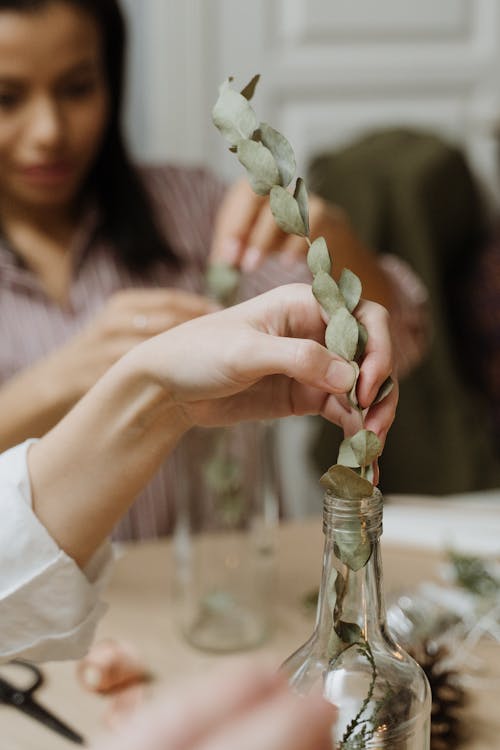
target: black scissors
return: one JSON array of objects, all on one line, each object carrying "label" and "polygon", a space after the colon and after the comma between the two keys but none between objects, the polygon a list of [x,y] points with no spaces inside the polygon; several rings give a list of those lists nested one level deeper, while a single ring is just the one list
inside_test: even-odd
[{"label": "black scissors", "polygon": [[21,680],[16,684],[0,676],[0,703],[12,706],[22,711],[64,737],[76,744],[85,745],[84,738],[36,701],[33,694],[43,684],[43,675],[39,668],[32,663],[19,660],[14,660],[5,666],[20,668],[31,673],[28,687],[19,687]]}]

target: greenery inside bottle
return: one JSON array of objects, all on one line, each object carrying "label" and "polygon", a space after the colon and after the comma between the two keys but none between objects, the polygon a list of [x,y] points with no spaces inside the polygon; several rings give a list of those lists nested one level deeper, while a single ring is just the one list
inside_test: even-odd
[{"label": "greenery inside bottle", "polygon": [[[351,363],[356,377],[349,398],[352,408],[358,411],[361,430],[343,440],[336,461],[319,480],[325,489],[323,521],[325,544],[323,569],[315,630],[311,638],[284,663],[291,684],[298,692],[308,692],[321,683],[324,695],[339,706],[339,718],[335,731],[336,750],[365,750],[377,748],[396,750],[428,750],[430,734],[430,691],[423,671],[391,638],[385,625],[379,542],[382,525],[382,495],[373,485],[373,464],[381,453],[381,444],[376,434],[364,428],[364,415],[356,395],[357,381],[367,342],[367,330],[355,316],[362,290],[360,279],[348,269],[343,270],[338,281],[333,280],[331,255],[324,237],[310,238],[307,188],[302,178],[296,177],[292,192],[290,186],[295,176],[296,162],[292,147],[283,135],[266,123],[259,121],[250,103],[259,79],[258,74],[240,91],[233,89],[231,77],[222,83],[212,114],[214,123],[229,143],[229,147],[246,170],[251,187],[259,195],[268,195],[274,220],[283,231],[303,237],[308,246],[307,262],[313,277],[312,292],[328,316],[325,338],[326,347]],[[231,276],[230,268],[222,266],[211,270],[211,284],[223,287]],[[379,390],[374,403],[383,399],[394,386],[389,377]]]}]

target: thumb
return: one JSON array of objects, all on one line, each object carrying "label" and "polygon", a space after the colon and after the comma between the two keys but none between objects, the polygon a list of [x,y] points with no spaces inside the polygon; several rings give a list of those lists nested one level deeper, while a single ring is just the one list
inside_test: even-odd
[{"label": "thumb", "polygon": [[259,340],[252,342],[250,357],[245,358],[245,372],[241,374],[254,379],[259,379],[268,375],[277,374],[283,374],[304,384],[332,393],[346,393],[352,388],[355,378],[355,374],[351,365],[341,358],[331,353],[323,346],[313,340],[281,337],[263,333],[258,333]]}]

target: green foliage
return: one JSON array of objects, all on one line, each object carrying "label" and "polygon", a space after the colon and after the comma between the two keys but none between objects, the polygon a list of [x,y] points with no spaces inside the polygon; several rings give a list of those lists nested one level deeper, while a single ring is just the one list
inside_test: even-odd
[{"label": "green foliage", "polygon": [[326,330],[325,339],[327,348],[337,354],[341,357],[349,361],[353,360],[356,352],[358,340],[358,329],[357,322],[353,315],[348,311],[346,307],[340,307],[332,313]]},{"label": "green foliage", "polygon": [[333,281],[330,276],[332,265],[326,242],[324,237],[318,237],[312,243],[309,248],[307,256],[307,260],[308,266],[315,279],[320,272],[325,274]]},{"label": "green foliage", "polygon": [[488,568],[488,563],[478,557],[469,555],[461,554],[451,551],[449,551],[449,558],[452,565],[456,583],[468,591],[479,596],[488,597],[497,595],[500,591],[500,578],[494,575]]},{"label": "green foliage", "polygon": [[270,192],[270,205],[271,211],[277,224],[284,232],[301,236],[306,236],[308,232],[308,227],[303,218],[299,204],[295,197],[290,194],[287,190],[279,185],[275,185]]},{"label": "green foliage", "polygon": [[213,263],[208,266],[205,277],[206,294],[226,307],[233,304],[236,296],[240,280],[240,272],[230,265],[223,263]]},{"label": "green foliage", "polygon": [[[269,195],[271,210],[277,224],[284,232],[304,237],[309,246],[307,261],[313,277],[312,291],[329,318],[325,338],[327,348],[352,364],[356,381],[348,397],[351,405],[359,411],[361,423],[364,415],[357,399],[356,389],[359,368],[367,343],[367,330],[354,316],[363,290],[359,279],[350,269],[343,269],[338,285],[331,276],[332,263],[326,241],[322,236],[310,242],[308,196],[306,186],[301,177],[297,177],[293,194],[287,189],[295,174],[296,162],[292,147],[283,135],[266,123],[259,122],[248,100],[253,96],[259,77],[255,75],[239,94],[231,86],[232,79],[226,80],[219,89],[219,96],[212,113],[214,123],[236,151],[239,160],[246,169],[251,186],[258,195]],[[341,491],[344,497],[355,499],[371,495],[371,483],[367,480],[373,476],[371,465],[380,453],[380,445],[373,433],[362,431],[352,439],[351,452],[344,443],[338,461],[346,464],[337,471],[328,470],[321,482],[334,491]],[[388,379],[377,395],[380,400],[389,392],[393,382]],[[357,463],[353,466],[353,454]]]},{"label": "green foliage", "polygon": [[259,142],[252,140],[243,140],[237,146],[237,156],[241,164],[246,168],[249,181],[252,188],[256,193],[263,196],[268,194],[273,186],[279,181],[280,177],[277,165],[271,151]]},{"label": "green foliage", "polygon": [[273,157],[279,174],[279,181],[274,183],[286,188],[290,183],[294,176],[296,168],[295,156],[292,147],[284,136],[276,130],[267,124],[262,122],[256,132],[263,145],[269,150]]},{"label": "green foliage", "polygon": [[343,268],[339,281],[339,287],[345,301],[345,305],[350,313],[357,307],[361,297],[362,287],[360,280],[353,272],[346,268]]},{"label": "green foliage", "polygon": [[231,78],[220,85],[219,92],[219,97],[212,111],[213,122],[233,147],[238,145],[242,141],[250,138],[258,126],[257,118],[246,97],[235,91],[231,86]]},{"label": "green foliage", "polygon": [[337,464],[330,467],[323,475],[320,480],[321,485],[326,489],[332,491],[333,494],[339,497],[345,497],[354,500],[360,500],[368,498],[373,494],[373,486],[370,482],[353,471],[349,467]]}]

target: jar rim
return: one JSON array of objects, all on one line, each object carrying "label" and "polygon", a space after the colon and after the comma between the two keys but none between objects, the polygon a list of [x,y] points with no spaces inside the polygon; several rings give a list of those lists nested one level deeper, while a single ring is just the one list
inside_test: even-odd
[{"label": "jar rim", "polygon": [[329,530],[340,531],[344,533],[355,533],[359,526],[351,525],[353,521],[360,522],[366,531],[374,533],[381,533],[382,529],[383,505],[383,497],[381,491],[375,486],[371,496],[358,499],[339,497],[331,489],[325,490],[323,504],[323,529],[325,533]]}]

